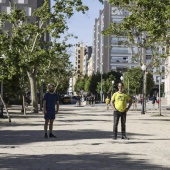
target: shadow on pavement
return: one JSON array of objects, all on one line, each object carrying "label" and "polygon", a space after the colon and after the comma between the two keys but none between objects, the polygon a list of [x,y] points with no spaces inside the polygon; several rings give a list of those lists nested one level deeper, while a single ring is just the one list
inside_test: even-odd
[{"label": "shadow on pavement", "polygon": [[[24,155],[20,154],[15,156],[6,154],[0,159],[0,169],[13,169],[22,170],[26,170],[30,169],[35,170],[49,170],[53,169],[60,170],[67,170],[65,169],[74,170],[79,170],[83,169],[88,170],[147,170],[154,169],[163,170],[168,169],[157,165],[148,164],[150,163],[145,160],[139,159],[133,159],[129,158],[130,155],[140,157],[140,155],[133,155],[125,152],[123,153],[113,154],[103,153],[98,153],[90,154],[80,153],[79,155],[73,154],[61,154],[39,155]],[[45,147],[44,150],[46,149]]]},{"label": "shadow on pavement", "polygon": [[[157,122],[162,121],[166,121],[164,122],[169,121],[170,121],[170,119],[164,118],[166,119],[160,119],[155,117],[155,119],[149,119],[151,118],[147,119],[140,119],[140,121],[149,121],[153,122],[154,121],[159,121]],[[130,119],[133,120],[139,120],[137,119]]]},{"label": "shadow on pavement", "polygon": [[[8,130],[0,131],[1,140],[0,141],[0,145],[23,145],[35,142],[39,142],[58,141],[80,140],[89,139],[101,139],[101,142],[103,142],[102,139],[112,139],[112,132],[110,131],[100,131],[92,129],[78,130],[72,130],[74,131],[68,130],[61,130],[52,132],[58,137],[56,138],[51,138],[45,139],[44,136],[44,132],[42,127],[42,130]],[[133,136],[134,137],[143,135],[145,134],[137,134],[129,133],[128,136],[130,139],[134,140]],[[143,143],[143,141],[132,141],[128,140],[127,142],[140,143],[138,142]],[[120,134],[120,136],[119,139],[121,136]]]}]

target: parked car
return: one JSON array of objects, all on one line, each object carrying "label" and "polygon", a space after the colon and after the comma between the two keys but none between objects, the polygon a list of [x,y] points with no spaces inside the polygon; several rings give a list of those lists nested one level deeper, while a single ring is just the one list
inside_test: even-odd
[{"label": "parked car", "polygon": [[61,101],[63,102],[61,103],[67,104],[71,104],[71,97],[67,96],[66,96],[64,97],[63,97]]},{"label": "parked car", "polygon": [[79,96],[72,96],[72,99],[80,100],[81,97]]}]

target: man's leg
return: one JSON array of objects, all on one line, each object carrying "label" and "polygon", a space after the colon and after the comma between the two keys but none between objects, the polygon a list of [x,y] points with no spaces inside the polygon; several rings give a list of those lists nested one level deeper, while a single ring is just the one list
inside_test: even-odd
[{"label": "man's leg", "polygon": [[122,112],[124,113],[121,113],[121,125],[122,135],[122,139],[128,138],[126,136],[126,112]]},{"label": "man's leg", "polygon": [[48,138],[47,132],[48,124],[49,120],[47,119],[45,119],[44,129],[45,135],[45,136],[43,137]]},{"label": "man's leg", "polygon": [[57,137],[52,134],[53,129],[53,125],[54,119],[52,119],[50,120],[49,129],[49,133],[50,131],[49,137]]},{"label": "man's leg", "polygon": [[114,116],[113,114],[114,118],[114,122],[113,129],[114,139],[117,139],[118,123],[119,121],[119,112],[118,111],[114,111]]}]

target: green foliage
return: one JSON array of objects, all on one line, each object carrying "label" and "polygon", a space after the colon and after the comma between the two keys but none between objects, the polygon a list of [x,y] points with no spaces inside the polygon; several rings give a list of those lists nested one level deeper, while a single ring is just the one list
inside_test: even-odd
[{"label": "green foliage", "polygon": [[[32,97],[34,107],[38,108],[36,96],[36,87],[40,83],[41,79],[45,79],[45,83],[55,83],[59,89],[62,89],[68,87],[68,83],[70,72],[69,68],[70,64],[68,60],[69,56],[66,51],[71,45],[66,43],[65,39],[72,35],[67,35],[63,41],[59,40],[62,34],[68,30],[67,21],[68,18],[72,17],[75,11],[82,11],[84,14],[88,9],[88,7],[83,5],[81,0],[65,1],[61,0],[57,0],[51,10],[49,6],[49,0],[45,0],[42,6],[33,12],[35,13],[32,15],[37,17],[39,21],[29,23],[26,16],[25,11],[18,9],[13,6],[10,14],[4,13],[6,12],[0,14],[0,18],[1,22],[0,27],[0,56],[5,55],[6,58],[2,60],[5,66],[0,68],[5,70],[4,71],[5,74],[1,78],[5,77],[9,79],[16,75],[28,76],[29,78]],[[11,24],[12,29],[8,31],[3,31],[3,27],[6,22],[12,23]],[[44,41],[44,36],[49,33],[53,42],[49,41],[49,42]]]},{"label": "green foliage", "polygon": [[[139,95],[137,94],[142,94],[143,84],[143,73],[140,67],[136,67],[136,68],[129,69],[124,75],[124,87],[127,94],[128,90],[128,80],[129,82],[129,94],[131,95],[135,94]],[[147,72],[147,82],[146,95],[150,94],[150,92],[154,86],[155,84],[154,85],[153,75],[149,72]]]},{"label": "green foliage", "polygon": [[74,86],[74,89],[78,95],[81,94],[81,90],[84,90],[84,86],[85,82],[84,80],[86,79],[83,78],[77,78],[76,82]]},{"label": "green foliage", "polygon": [[[125,44],[131,47],[136,46],[140,48],[151,49],[152,54],[151,62],[146,64],[152,67],[162,64],[159,58],[165,58],[169,56],[169,47],[170,43],[169,39],[170,33],[169,35],[170,29],[169,21],[170,15],[170,1],[166,0],[130,0],[109,0],[112,6],[115,6],[119,8],[119,10],[123,9],[124,11],[128,11],[129,15],[124,18],[121,23],[112,23],[103,33],[106,35],[115,35],[118,37],[126,36],[129,39],[124,41],[120,40],[119,44]],[[142,54],[139,50],[138,53],[133,55],[133,59],[137,61],[142,66]],[[164,54],[160,54],[157,49],[166,45],[166,50]],[[142,33],[147,33],[147,37],[143,37]]]},{"label": "green foliage", "polygon": [[[98,71],[97,73],[92,75],[93,76],[87,77],[86,76],[84,77],[78,78],[76,81],[74,89],[78,95],[79,93],[80,95],[80,90],[82,90],[82,89],[93,94],[99,94],[101,89],[101,75]],[[102,76],[102,90],[104,94],[108,94],[112,92],[117,90],[117,86],[118,82],[120,82],[121,73],[113,71],[110,72],[106,73],[105,72]],[[112,81],[114,80],[114,85],[112,85]]]}]

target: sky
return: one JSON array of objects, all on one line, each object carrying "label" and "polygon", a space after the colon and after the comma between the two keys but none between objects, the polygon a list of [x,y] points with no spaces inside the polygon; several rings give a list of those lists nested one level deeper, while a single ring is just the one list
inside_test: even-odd
[{"label": "sky", "polygon": [[[72,44],[76,44],[79,42],[84,42],[82,43],[89,45],[87,46],[92,46],[93,42],[93,29],[95,22],[95,18],[98,18],[99,16],[99,11],[103,9],[103,4],[102,4],[97,0],[82,0],[83,4],[88,6],[89,8],[89,10],[84,14],[83,14],[80,12],[76,12],[72,18],[68,21],[69,30],[68,32],[73,34],[76,36],[78,36],[78,38],[76,39],[71,38],[68,42]],[[73,50],[75,49],[71,49],[71,50],[72,51],[70,60],[74,65],[74,55]],[[54,0],[51,0],[51,4],[53,5],[54,4]]]}]

